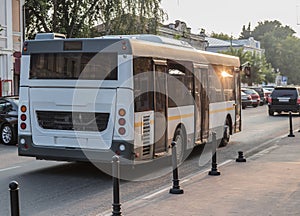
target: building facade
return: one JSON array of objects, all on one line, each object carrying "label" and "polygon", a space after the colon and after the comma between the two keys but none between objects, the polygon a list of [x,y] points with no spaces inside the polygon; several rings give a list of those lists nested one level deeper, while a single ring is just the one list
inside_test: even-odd
[{"label": "building facade", "polygon": [[21,14],[23,2],[25,0],[1,0],[0,15],[0,79],[0,96],[14,95],[18,95],[19,82],[20,72],[21,48],[22,44],[22,21]]},{"label": "building facade", "polygon": [[200,34],[195,34],[191,33],[191,28],[188,27],[185,22],[176,19],[175,23],[170,23],[170,24],[158,27],[157,32],[158,35],[165,36],[165,37],[178,39],[184,41],[188,43],[195,48],[200,50],[204,50],[206,49],[208,44],[204,36]]},{"label": "building facade", "polygon": [[244,52],[250,52],[258,54],[260,56],[264,53],[264,49],[261,49],[260,44],[260,42],[253,39],[255,38],[251,37],[247,39],[242,39],[236,40],[238,39],[230,40],[231,41],[217,39],[215,38],[207,37],[205,38],[208,42],[208,44],[207,51],[216,52],[221,52],[228,51],[230,48],[239,49],[243,48]]}]

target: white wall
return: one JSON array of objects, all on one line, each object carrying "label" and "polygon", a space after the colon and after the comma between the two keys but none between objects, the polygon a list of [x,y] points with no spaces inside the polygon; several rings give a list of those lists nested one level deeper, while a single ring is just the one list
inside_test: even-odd
[{"label": "white wall", "polygon": [[12,94],[12,89],[10,84],[7,85],[7,83],[3,85],[3,80],[12,80],[13,78],[13,59],[12,55],[14,51],[13,48],[13,42],[12,21],[12,0],[1,0],[0,15],[0,20],[1,28],[3,29],[0,33],[0,76],[1,82],[2,92],[0,92],[1,95],[8,95]]}]

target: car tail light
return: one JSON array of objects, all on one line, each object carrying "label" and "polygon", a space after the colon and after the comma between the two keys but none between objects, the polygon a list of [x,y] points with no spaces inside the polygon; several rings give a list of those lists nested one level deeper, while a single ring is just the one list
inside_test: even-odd
[{"label": "car tail light", "polygon": [[297,100],[297,104],[300,104],[300,97],[298,97]]},{"label": "car tail light", "polygon": [[272,103],[272,98],[270,97],[268,97],[268,103]]}]

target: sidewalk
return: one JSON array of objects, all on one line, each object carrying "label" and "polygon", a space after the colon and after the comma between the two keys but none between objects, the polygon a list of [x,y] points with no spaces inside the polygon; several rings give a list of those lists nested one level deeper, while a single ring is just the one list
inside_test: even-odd
[{"label": "sidewalk", "polygon": [[235,160],[225,165],[218,168],[221,173],[221,176],[209,176],[205,173],[198,174],[188,179],[181,177],[179,172],[179,177],[184,179],[180,181],[180,186],[184,190],[184,194],[178,195],[169,194],[170,187],[143,198],[126,203],[122,203],[121,210],[123,216],[156,216],[160,215],[167,216],[224,216],[228,215],[259,216],[281,216],[288,215],[293,216],[300,215],[300,134],[296,133],[294,138],[286,137],[281,139],[269,148],[247,159],[247,163],[236,163]]}]

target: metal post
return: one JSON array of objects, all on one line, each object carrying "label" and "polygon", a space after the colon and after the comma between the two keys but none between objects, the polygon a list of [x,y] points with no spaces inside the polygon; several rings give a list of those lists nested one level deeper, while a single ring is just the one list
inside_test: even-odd
[{"label": "metal post", "polygon": [[216,151],[217,147],[216,132],[212,132],[212,167],[208,174],[211,175],[216,176],[220,175],[220,173],[217,168],[217,158]]},{"label": "metal post", "polygon": [[236,158],[236,162],[246,162],[246,159],[245,159],[242,151],[238,151],[238,158]]},{"label": "metal post", "polygon": [[19,187],[18,182],[14,181],[12,181],[11,183],[10,181],[9,187],[10,193],[11,209],[11,216],[18,216],[20,215],[19,204],[19,197],[18,193]]},{"label": "metal post", "polygon": [[112,216],[121,216],[121,212],[120,195],[119,191],[120,179],[119,162],[119,157],[115,155],[112,159],[112,164],[113,190],[113,202],[112,206],[113,206]]},{"label": "metal post", "polygon": [[290,135],[289,133],[288,137],[295,137],[295,135],[293,133],[292,120],[292,114],[290,110],[289,115],[289,119],[290,131]]},{"label": "metal post", "polygon": [[174,141],[173,140],[171,144],[172,146],[172,160],[173,176],[173,187],[170,189],[169,193],[174,194],[182,194],[184,193],[183,189],[180,189],[178,175],[177,158],[176,146],[176,142]]}]

